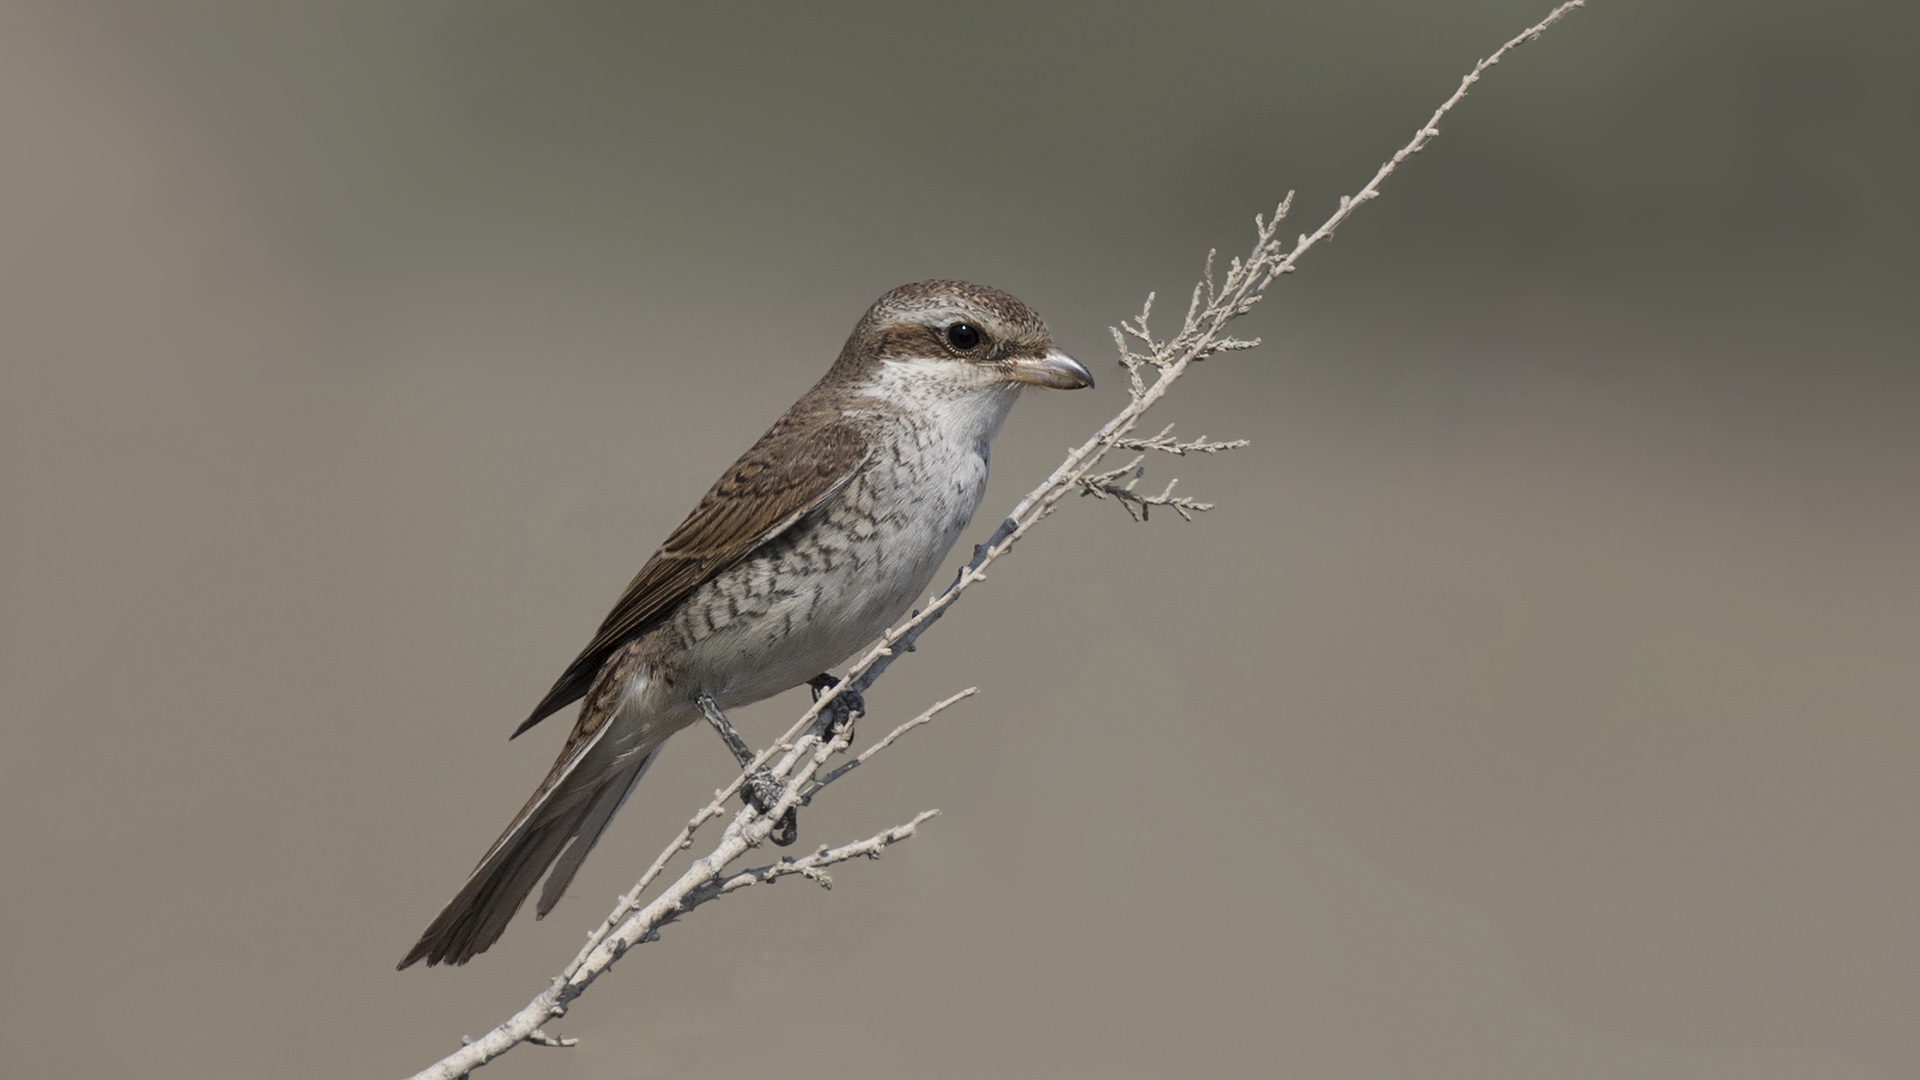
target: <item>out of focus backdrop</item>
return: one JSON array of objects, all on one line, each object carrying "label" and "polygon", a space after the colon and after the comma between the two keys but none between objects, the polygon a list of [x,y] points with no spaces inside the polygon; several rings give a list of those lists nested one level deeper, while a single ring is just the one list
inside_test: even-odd
[{"label": "out of focus backdrop", "polygon": [[[1217,510],[1134,525],[1112,504],[1067,504],[870,695],[869,735],[968,684],[982,693],[802,818],[805,842],[854,838],[936,806],[945,814],[881,862],[843,867],[831,893],[790,882],[705,909],[623,963],[558,1026],[579,1048],[515,1051],[485,1077],[797,1077],[1900,1078],[1920,1063],[1920,378],[1915,365],[1920,9],[1906,2],[1597,2],[1493,71],[1422,154],[1245,324],[1266,347],[1207,363],[1159,411],[1180,433],[1254,441],[1235,456],[1150,463]],[[394,1076],[422,1067],[537,993],[664,841],[732,770],[706,732],[676,739],[551,918],[521,920],[468,968],[392,968],[546,770],[569,721],[505,740],[640,564],[724,466],[824,370],[865,305],[903,280],[963,276],[1021,295],[1097,373],[1117,375],[1106,330],[1157,289],[1171,319],[1212,246],[1231,254],[1289,188],[1305,231],[1408,137],[1478,57],[1546,12],[1545,0],[1003,5],[9,1],[0,18],[0,1072],[19,1077]],[[1120,381],[1022,402],[998,444],[982,532],[1124,399]],[[762,740],[803,707],[795,693],[740,718]]]}]

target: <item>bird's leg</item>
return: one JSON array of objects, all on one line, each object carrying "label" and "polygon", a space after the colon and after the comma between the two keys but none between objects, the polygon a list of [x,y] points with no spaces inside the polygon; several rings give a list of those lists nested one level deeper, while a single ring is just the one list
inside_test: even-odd
[{"label": "bird's leg", "polygon": [[[828,730],[836,733],[843,732],[850,743],[853,737],[853,725],[855,717],[865,717],[864,699],[857,690],[848,688],[837,695],[828,707],[833,716]],[[840,684],[841,680],[829,673],[822,673],[808,680],[807,684],[812,688],[813,700],[817,702],[825,692]]]},{"label": "bird's leg", "polygon": [[[743,771],[751,765],[756,755],[750,750],[710,693],[703,689],[696,697],[695,701],[702,714],[714,727]],[[742,785],[741,794],[744,802],[763,815],[768,814],[778,801],[782,786],[764,766],[752,773]],[[790,806],[775,824],[769,837],[778,846],[792,845],[797,838],[797,807]]]},{"label": "bird's leg", "polygon": [[712,724],[742,769],[750,764],[755,757],[719,706],[710,692],[703,690],[695,697],[696,704],[706,719]]}]

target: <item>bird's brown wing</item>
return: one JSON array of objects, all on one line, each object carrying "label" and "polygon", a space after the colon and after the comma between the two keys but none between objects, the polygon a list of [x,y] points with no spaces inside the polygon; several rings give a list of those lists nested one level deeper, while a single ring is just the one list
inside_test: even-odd
[{"label": "bird's brown wing", "polygon": [[513,735],[518,735],[585,694],[598,670],[621,646],[668,615],[691,592],[772,539],[843,490],[867,460],[870,452],[864,437],[834,414],[788,413],[720,478],[686,519],[636,575],[592,639]]}]

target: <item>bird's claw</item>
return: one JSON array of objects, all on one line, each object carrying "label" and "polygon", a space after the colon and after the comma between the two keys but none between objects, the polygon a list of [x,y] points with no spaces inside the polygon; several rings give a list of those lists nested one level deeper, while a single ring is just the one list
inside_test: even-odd
[{"label": "bird's claw", "polygon": [[[855,717],[865,717],[866,711],[863,696],[856,690],[850,687],[841,691],[827,707],[832,714],[828,730],[834,735],[844,735],[849,742],[853,736]],[[828,673],[823,673],[808,680],[807,685],[811,686],[813,701],[818,702],[825,692],[841,684],[840,679]]]},{"label": "bird's claw", "polygon": [[798,839],[797,826],[797,807],[789,807],[786,811],[775,823],[768,836],[776,846],[791,846]]},{"label": "bird's claw", "polygon": [[[752,774],[741,788],[743,800],[763,816],[770,815],[779,800],[783,787],[772,775],[770,771],[763,767]],[[778,846],[789,846],[797,840],[797,807],[790,806],[775,822],[768,837]]]}]

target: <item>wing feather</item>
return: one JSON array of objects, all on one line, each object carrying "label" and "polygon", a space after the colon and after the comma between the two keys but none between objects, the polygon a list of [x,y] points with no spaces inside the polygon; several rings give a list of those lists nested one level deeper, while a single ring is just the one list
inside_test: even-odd
[{"label": "wing feather", "polygon": [[835,413],[823,414],[795,410],[780,420],[716,482],[693,511],[639,571],[592,639],[513,735],[518,735],[585,694],[599,668],[622,646],[669,615],[690,593],[841,493],[871,456],[865,438]]}]

